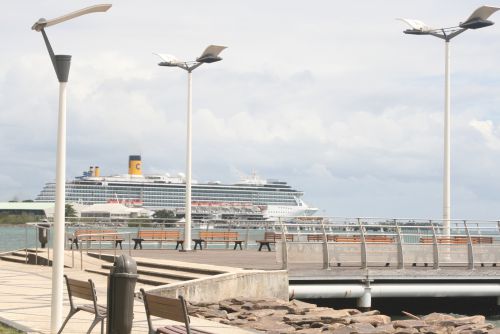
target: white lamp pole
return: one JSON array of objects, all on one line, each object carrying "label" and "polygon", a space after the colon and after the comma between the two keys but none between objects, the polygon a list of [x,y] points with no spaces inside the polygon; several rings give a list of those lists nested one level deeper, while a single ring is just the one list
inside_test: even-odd
[{"label": "white lamp pole", "polygon": [[45,32],[44,28],[63,22],[82,15],[94,12],[103,12],[108,10],[112,6],[109,4],[104,4],[85,8],[51,20],[39,19],[32,27],[33,30],[40,31],[42,34],[53,65],[60,85],[59,90],[59,100],[57,142],[55,201],[53,245],[52,276],[52,287],[51,310],[50,329],[53,334],[57,333],[62,323],[63,287],[64,261],[65,209],[66,161],[66,95],[71,59],[71,55],[55,55]]},{"label": "white lamp pole", "polygon": [[495,24],[487,19],[500,8],[488,6],[481,6],[474,11],[465,22],[459,24],[458,26],[446,28],[431,28],[421,21],[412,19],[398,19],[409,25],[411,29],[406,29],[403,33],[417,35],[430,35],[445,40],[445,83],[444,128],[444,152],[443,175],[443,231],[445,235],[450,235],[451,207],[451,192],[450,188],[451,178],[451,165],[450,140],[451,136],[450,125],[451,121],[450,104],[450,40],[468,29],[478,29]]},{"label": "white lamp pole", "polygon": [[154,53],[164,60],[158,64],[161,66],[178,67],[188,72],[188,93],[187,128],[187,140],[186,163],[186,173],[185,206],[184,251],[192,251],[191,235],[192,217],[191,218],[192,194],[192,71],[204,63],[214,63],[223,59],[218,55],[226,48],[225,46],[211,45],[204,50],[201,56],[196,59],[196,61],[182,61],[171,55]]}]

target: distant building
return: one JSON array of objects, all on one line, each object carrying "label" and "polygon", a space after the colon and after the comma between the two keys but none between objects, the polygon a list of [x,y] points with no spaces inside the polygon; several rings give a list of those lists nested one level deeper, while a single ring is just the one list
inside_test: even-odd
[{"label": "distant building", "polygon": [[31,215],[46,218],[53,217],[54,209],[54,203],[27,202],[0,202],[0,215]]}]

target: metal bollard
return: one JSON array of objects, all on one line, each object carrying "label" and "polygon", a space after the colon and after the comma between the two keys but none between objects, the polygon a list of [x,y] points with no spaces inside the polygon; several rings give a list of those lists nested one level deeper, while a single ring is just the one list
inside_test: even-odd
[{"label": "metal bollard", "polygon": [[121,255],[115,259],[114,265],[110,271],[110,275],[108,279],[108,288],[107,303],[108,309],[107,334],[131,334],[133,319],[134,291],[136,282],[138,277],[136,261],[131,257],[127,255]]}]

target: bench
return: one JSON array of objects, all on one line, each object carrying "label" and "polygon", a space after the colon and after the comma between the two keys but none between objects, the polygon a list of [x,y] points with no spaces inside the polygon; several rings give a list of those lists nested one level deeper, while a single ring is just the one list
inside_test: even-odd
[{"label": "bench", "polygon": [[76,230],[73,234],[73,236],[69,238],[71,245],[70,249],[73,249],[73,244],[76,245],[76,249],[80,248],[78,244],[80,241],[93,242],[114,242],[115,249],[119,245],[122,250],[122,244],[123,238],[117,234],[117,230]]},{"label": "bench", "polygon": [[[262,240],[256,240],[256,242],[260,244],[258,251],[261,251],[262,247],[265,246],[267,247],[268,251],[271,251],[270,244],[274,244],[278,241],[282,241],[282,233],[270,232],[265,232],[264,235],[264,239]],[[286,234],[286,241],[293,241],[294,239],[294,235],[292,234]]]},{"label": "bench", "polygon": [[[436,237],[437,243],[442,244],[469,244],[469,238],[465,236],[439,236]],[[471,238],[472,244],[493,244],[493,238],[491,237],[472,236]],[[419,241],[425,244],[433,244],[434,242],[433,237],[421,237]]]},{"label": "bench", "polygon": [[[309,242],[313,241],[314,242],[323,242],[324,240],[324,238],[323,234],[308,234],[307,237],[307,241]],[[327,242],[334,241],[335,236],[333,235],[327,234]]]},{"label": "bench", "polygon": [[[366,243],[393,243],[395,240],[393,236],[379,235],[366,235],[364,238]],[[334,242],[345,243],[355,243],[353,242],[360,243],[361,241],[361,236],[359,235],[350,236],[344,235],[335,235],[333,239]]]},{"label": "bench", "polygon": [[177,250],[179,245],[183,251],[183,246],[184,240],[181,240],[180,237],[181,233],[177,230],[141,230],[137,232],[137,237],[132,239],[134,242],[134,250],[139,246],[142,251],[142,242],[167,242],[169,241],[176,242],[176,246],[175,249]]},{"label": "bench", "polygon": [[[70,304],[70,310],[66,318],[58,332],[58,334],[62,333],[65,326],[73,315],[80,311],[91,313],[95,316],[93,321],[87,332],[87,334],[91,333],[93,328],[101,321],[101,334],[104,334],[104,320],[107,316],[107,307],[97,304],[97,298],[94,284],[90,278],[88,281],[82,281],[68,278],[68,276],[64,275],[68,292],[68,296]],[[76,305],[73,300],[74,297],[86,300],[92,301],[92,304]]]},{"label": "bench", "polygon": [[[140,290],[144,304],[146,313],[149,330],[150,334],[158,333],[169,334],[212,334],[212,333],[191,327],[185,299],[181,296],[177,299],[151,294],[146,292],[141,288]],[[154,316],[183,323],[185,325],[169,325],[162,327],[154,328],[151,320],[151,316]]]},{"label": "bench", "polygon": [[202,243],[205,244],[206,249],[208,242],[221,243],[226,243],[226,246],[230,242],[234,242],[234,250],[239,246],[242,250],[242,242],[244,241],[239,239],[239,232],[219,231],[199,231],[199,238],[192,240],[195,242],[194,249],[196,250],[198,246],[202,249]]}]

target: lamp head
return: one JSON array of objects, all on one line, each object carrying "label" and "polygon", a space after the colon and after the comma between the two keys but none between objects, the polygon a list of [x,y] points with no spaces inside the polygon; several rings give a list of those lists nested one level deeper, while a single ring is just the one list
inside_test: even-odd
[{"label": "lamp head", "polygon": [[39,32],[47,25],[47,20],[44,18],[40,18],[37,22],[36,21],[32,27],[32,30]]},{"label": "lamp head", "polygon": [[493,25],[495,23],[493,21],[477,18],[479,19],[474,19],[466,21],[467,22],[460,23],[459,27],[466,29],[477,29]]},{"label": "lamp head", "polygon": [[428,31],[424,31],[417,29],[407,29],[402,32],[406,34],[417,35],[428,35],[429,33]]},{"label": "lamp head", "polygon": [[217,62],[222,60],[222,58],[218,56],[214,56],[208,55],[206,56],[197,58],[196,61],[200,63],[210,63]]},{"label": "lamp head", "polygon": [[178,64],[170,62],[169,62],[163,61],[165,62],[161,62],[157,64],[160,66],[173,67],[177,67],[178,65]]}]

